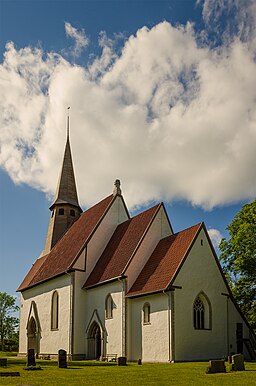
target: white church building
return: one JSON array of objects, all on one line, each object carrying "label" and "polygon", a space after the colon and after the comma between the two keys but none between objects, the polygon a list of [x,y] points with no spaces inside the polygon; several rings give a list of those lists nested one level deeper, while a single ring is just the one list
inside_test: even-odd
[{"label": "white church building", "polygon": [[246,320],[235,302],[220,265],[204,224],[200,223],[179,232],[174,233],[163,202],[158,204],[133,217],[129,213],[120,189],[120,181],[116,180],[113,193],[83,212],[79,205],[68,135],[61,172],[54,201],[50,208],[50,221],[44,250],[35,262],[18,289],[21,293],[20,312],[20,332],[19,355],[26,355],[28,348],[34,348],[38,357],[55,358],[59,349],[65,349],[71,359],[103,359],[108,356],[126,356],[129,361],[167,362],[205,360],[225,357],[231,353],[243,352],[248,359],[253,355],[251,343],[254,337]]}]

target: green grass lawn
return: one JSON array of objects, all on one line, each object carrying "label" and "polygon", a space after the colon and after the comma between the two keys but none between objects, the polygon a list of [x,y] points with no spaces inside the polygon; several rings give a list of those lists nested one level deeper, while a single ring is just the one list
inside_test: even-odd
[{"label": "green grass lawn", "polygon": [[52,361],[37,360],[37,365],[41,366],[41,370],[33,371],[24,370],[26,363],[24,359],[16,358],[8,358],[8,368],[0,368],[0,371],[20,371],[20,377],[0,377],[0,385],[48,386],[85,385],[115,385],[119,386],[132,385],[165,385],[188,386],[209,385],[256,386],[256,363],[245,363],[246,372],[229,372],[230,365],[226,364],[228,372],[224,374],[205,374],[205,370],[209,363],[185,363],[163,364],[153,364],[145,363],[140,366],[135,363],[129,363],[125,367],[118,366],[114,363],[108,363],[92,361],[70,362],[67,369],[59,369],[56,362]]}]

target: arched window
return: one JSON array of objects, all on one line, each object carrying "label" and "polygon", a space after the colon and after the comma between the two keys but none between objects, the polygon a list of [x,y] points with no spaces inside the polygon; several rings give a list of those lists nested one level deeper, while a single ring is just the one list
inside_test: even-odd
[{"label": "arched window", "polygon": [[149,324],[150,322],[150,305],[149,303],[145,303],[143,307],[143,324]]},{"label": "arched window", "polygon": [[113,318],[113,300],[111,295],[109,294],[108,294],[105,301],[105,310],[106,318]]},{"label": "arched window", "polygon": [[51,329],[53,330],[58,329],[59,313],[59,296],[57,291],[54,291],[52,296],[51,313]]},{"label": "arched window", "polygon": [[194,303],[194,328],[199,329],[204,329],[205,323],[205,311],[204,306],[202,302],[199,297],[197,297]]},{"label": "arched window", "polygon": [[210,302],[207,296],[202,292],[196,297],[196,298],[193,305],[193,324],[195,329],[211,329],[211,307]]},{"label": "arched window", "polygon": [[58,211],[59,216],[60,215],[64,215],[64,208],[60,208]]}]

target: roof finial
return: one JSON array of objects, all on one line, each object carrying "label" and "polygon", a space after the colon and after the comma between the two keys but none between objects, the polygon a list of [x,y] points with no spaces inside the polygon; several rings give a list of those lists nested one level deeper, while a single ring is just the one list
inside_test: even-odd
[{"label": "roof finial", "polygon": [[70,127],[69,122],[70,118],[69,114],[70,110],[70,106],[68,107],[67,108],[67,139],[69,139],[69,135]]},{"label": "roof finial", "polygon": [[116,179],[114,183],[114,186],[113,195],[121,195],[122,193],[120,187],[121,183],[120,185],[120,180],[118,179]]}]

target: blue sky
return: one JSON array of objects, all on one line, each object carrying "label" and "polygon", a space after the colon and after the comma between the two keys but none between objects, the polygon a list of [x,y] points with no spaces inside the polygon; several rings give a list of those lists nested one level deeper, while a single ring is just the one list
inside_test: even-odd
[{"label": "blue sky", "polygon": [[120,178],[124,197],[134,214],[160,200],[165,202],[174,230],[178,231],[204,220],[215,242],[228,233],[224,230],[242,205],[256,196],[255,150],[256,140],[255,90],[256,70],[255,66],[256,38],[255,27],[256,9],[254,1],[212,1],[145,1],[6,1],[0,0],[0,47],[1,53],[0,76],[0,259],[0,290],[14,294],[21,281],[43,248],[49,217],[49,208],[56,185],[64,148],[66,125],[66,107],[71,105],[71,142],[80,202],[84,209],[111,193],[114,179]]}]

